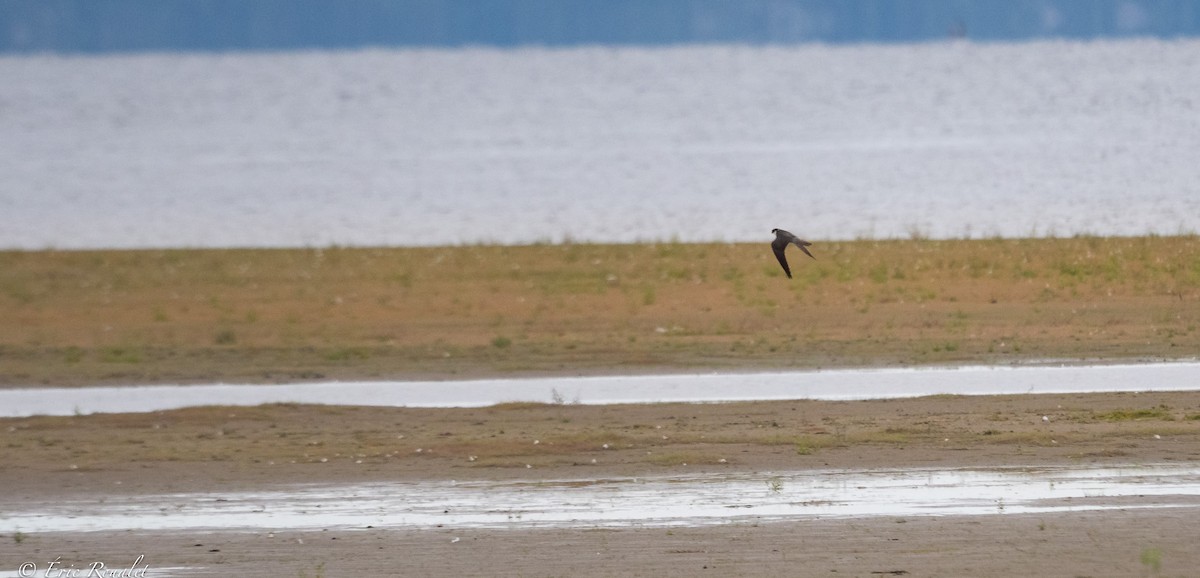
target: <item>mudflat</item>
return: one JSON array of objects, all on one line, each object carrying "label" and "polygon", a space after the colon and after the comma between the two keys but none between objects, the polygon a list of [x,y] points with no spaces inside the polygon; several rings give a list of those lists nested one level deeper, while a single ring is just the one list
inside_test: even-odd
[{"label": "mudflat", "polygon": [[[944,397],[878,401],[810,401],[596,406],[519,403],[469,409],[429,409],[284,405],[197,408],[153,413],[0,419],[2,511],[69,500],[96,504],[114,496],[234,492],[306,484],[434,480],[582,480],[743,471],[769,480],[774,472],[804,470],[952,469],[1024,466],[1194,463],[1200,456],[1200,392]],[[616,576],[621,575],[874,575],[1005,576],[1016,570],[1058,576],[1189,575],[1200,563],[1194,544],[1194,508],[1156,508],[1162,498],[1147,495],[1125,509],[1047,514],[841,519],[761,523],[751,518],[711,527],[555,529],[376,528],[309,530],[29,533],[6,527],[0,567],[9,571],[30,560],[64,559],[80,568],[99,560],[112,566],[145,554],[149,564],[252,576],[337,576],[384,571],[404,575]]]},{"label": "mudflat", "polygon": [[145,413],[7,418],[0,421],[5,467],[0,476],[10,498],[104,488],[108,491],[203,491],[211,486],[232,489],[281,481],[547,479],[659,475],[733,469],[753,471],[835,468],[977,467],[1105,463],[1157,463],[1195,459],[1200,441],[1200,392],[1127,393],[990,396],[937,396],[890,400],[632,404],[600,406],[518,402],[479,408],[407,408],[324,406],[281,404],[249,407],[214,406]]},{"label": "mudflat", "polygon": [[[817,243],[815,261],[793,259],[794,280],[784,278],[766,244],[486,247],[229,251],[0,252],[0,384],[8,386],[285,381],[774,369],[960,363],[1019,363],[1050,358],[1077,361],[1192,359],[1200,350],[1200,242],[1194,237]],[[659,575],[920,576],[1191,576],[1199,566],[1193,507],[1156,508],[1153,495],[1128,508],[1053,514],[844,519],[759,523],[751,519],[710,527],[588,529],[333,529],[322,531],[25,532],[5,525],[3,514],[58,500],[102,501],[113,496],[269,489],[291,484],[405,480],[559,480],[735,471],[756,474],[796,470],[1195,463],[1200,456],[1200,392],[924,398],[850,402],[805,401],[595,406],[521,403],[466,409],[303,406],[207,407],[149,413],[0,419],[0,572],[16,572],[26,563],[71,567],[148,565],[147,577],[177,566],[212,575],[271,576],[426,575],[596,576]]]}]

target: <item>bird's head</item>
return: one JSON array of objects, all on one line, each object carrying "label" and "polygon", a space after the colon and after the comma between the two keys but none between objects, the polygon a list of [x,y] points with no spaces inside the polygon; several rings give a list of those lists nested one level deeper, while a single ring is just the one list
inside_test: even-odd
[{"label": "bird's head", "polygon": [[777,228],[773,229],[771,231],[772,234],[777,234],[778,230]]}]

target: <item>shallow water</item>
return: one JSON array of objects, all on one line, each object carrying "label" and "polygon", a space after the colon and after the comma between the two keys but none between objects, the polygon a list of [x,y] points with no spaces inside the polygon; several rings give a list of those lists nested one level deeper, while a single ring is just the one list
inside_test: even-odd
[{"label": "shallow water", "polygon": [[792,372],[492,379],[463,381],[343,382],[272,385],[216,384],[212,385],[51,388],[0,390],[0,416],[57,415],[121,412],[142,412],[206,405],[257,405],[267,403],[290,403],[424,407],[477,407],[512,401],[563,402],[592,404],[672,402],[705,402],[792,399],[844,400],[900,398],[942,394],[977,395],[1137,391],[1175,391],[1200,389],[1200,361],[1109,365],[1010,366],[856,369]]},{"label": "shallow water", "polygon": [[24,504],[5,513],[0,524],[30,532],[149,530],[215,530],[230,531],[383,528],[483,528],[502,529],[689,526],[729,523],[883,516],[965,516],[1042,513],[1120,508],[1200,507],[1200,465],[1152,465],[1123,467],[1075,467],[930,470],[828,471],[699,474],[688,476],[586,480],[377,483],[342,485],[295,485],[254,492],[177,494],[140,496],[107,496],[100,499]]}]

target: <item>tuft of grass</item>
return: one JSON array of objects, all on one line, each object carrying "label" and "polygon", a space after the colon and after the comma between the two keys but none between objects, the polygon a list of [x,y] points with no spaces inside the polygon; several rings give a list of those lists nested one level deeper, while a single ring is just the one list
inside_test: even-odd
[{"label": "tuft of grass", "polygon": [[1143,566],[1145,566],[1154,573],[1158,573],[1161,569],[1162,561],[1162,551],[1158,548],[1144,548],[1140,555],[1140,561]]},{"label": "tuft of grass", "polygon": [[341,362],[355,360],[364,360],[370,358],[370,353],[367,349],[359,347],[346,347],[335,349],[324,354],[324,358],[329,361],[336,361]]},{"label": "tuft of grass", "polygon": [[222,329],[217,332],[214,338],[214,343],[218,345],[231,345],[236,344],[237,340],[235,332],[230,329]]},{"label": "tuft of grass", "polygon": [[12,537],[15,544],[19,545],[23,543],[28,536],[18,529],[13,533]]},{"label": "tuft of grass", "polygon": [[[317,565],[313,578],[325,578],[325,564],[326,563],[322,562]],[[300,570],[298,576],[301,578],[308,578],[308,573],[304,570]]]},{"label": "tuft of grass", "polygon": [[678,451],[680,452],[656,453],[651,454],[646,457],[646,462],[657,465],[664,466],[710,465],[719,464],[721,458],[715,455],[701,452],[687,451]]},{"label": "tuft of grass", "polygon": [[101,350],[101,361],[108,363],[139,364],[142,360],[140,352],[130,347],[109,347]]},{"label": "tuft of grass", "polygon": [[655,286],[647,284],[642,288],[642,304],[646,306],[652,305],[656,302],[657,298]]},{"label": "tuft of grass", "polygon": [[69,364],[75,364],[80,362],[84,357],[85,353],[83,349],[75,346],[71,346],[66,349],[64,353],[64,361]]},{"label": "tuft of grass", "polygon": [[504,349],[510,346],[512,342],[510,338],[503,336],[497,336],[491,340],[491,345],[498,349]]}]

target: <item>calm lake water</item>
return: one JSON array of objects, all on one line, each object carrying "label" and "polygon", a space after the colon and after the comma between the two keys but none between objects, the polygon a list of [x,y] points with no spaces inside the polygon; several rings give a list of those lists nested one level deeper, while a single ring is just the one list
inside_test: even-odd
[{"label": "calm lake water", "polygon": [[1177,234],[1200,231],[1200,40],[1124,40],[1116,41],[833,46],[412,50],[231,54],[0,57],[0,248],[182,247],[466,244],[577,241],[765,241],[778,226],[815,240],[858,238]]}]

